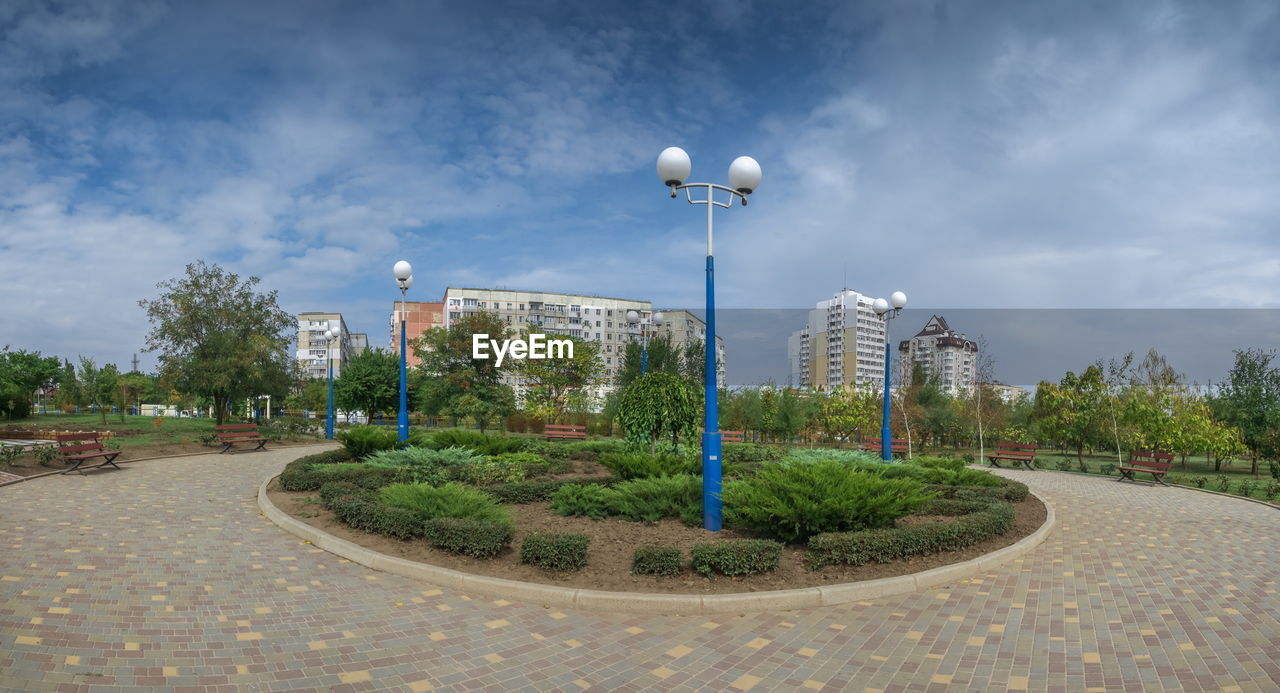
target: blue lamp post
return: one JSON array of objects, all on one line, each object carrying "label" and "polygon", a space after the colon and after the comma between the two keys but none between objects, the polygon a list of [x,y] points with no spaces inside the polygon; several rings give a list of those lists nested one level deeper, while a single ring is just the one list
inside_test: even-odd
[{"label": "blue lamp post", "polygon": [[406,293],[413,283],[412,266],[406,261],[401,260],[394,264],[393,272],[397,285],[402,294],[400,317],[400,351],[401,355],[400,374],[398,437],[399,441],[403,442],[408,440],[407,369],[407,358],[406,353],[407,347],[405,309],[405,299]]},{"label": "blue lamp post", "polygon": [[878,298],[873,303],[873,309],[883,320],[885,324],[885,378],[881,440],[882,444],[882,460],[887,462],[892,460],[890,420],[891,345],[888,326],[890,320],[898,316],[901,310],[907,304],[907,297],[902,291],[896,291],[891,295],[889,300]]},{"label": "blue lamp post", "polygon": [[333,361],[332,350],[333,344],[340,336],[340,327],[331,326],[323,335],[326,342],[326,353],[328,360],[328,413],[326,423],[326,439],[334,439],[334,421],[335,413],[333,391]]},{"label": "blue lamp post", "polygon": [[[669,147],[661,152],[657,161],[657,175],[670,189],[672,198],[677,197],[677,191],[684,190],[689,204],[703,204],[707,206],[706,305],[706,337],[704,346],[706,357],[704,430],[702,445],[704,528],[710,531],[718,531],[722,528],[721,495],[721,435],[718,429],[717,394],[717,381],[714,298],[714,265],[712,236],[713,208],[717,206],[728,209],[737,198],[745,207],[749,196],[760,184],[762,175],[760,165],[752,157],[742,156],[734,160],[729,167],[729,187],[708,183],[684,183],[691,171],[691,162],[687,152],[677,147]],[[695,188],[706,190],[705,199],[694,200],[690,191]],[[716,191],[727,193],[727,201],[715,200]]]},{"label": "blue lamp post", "polygon": [[647,323],[641,322],[641,314],[634,310],[631,310],[626,313],[627,322],[634,326],[638,326],[640,337],[640,343],[642,348],[641,361],[641,375],[647,374],[647,344],[651,336],[653,327],[662,325],[664,321],[664,316],[662,312],[657,312],[652,315],[651,321]]}]

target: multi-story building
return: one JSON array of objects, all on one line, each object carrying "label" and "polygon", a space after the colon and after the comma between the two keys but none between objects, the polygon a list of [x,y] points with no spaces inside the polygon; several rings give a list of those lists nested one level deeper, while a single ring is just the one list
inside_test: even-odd
[{"label": "multi-story building", "polygon": [[[673,346],[681,355],[690,343],[704,344],[706,336],[706,322],[690,311],[681,309],[663,309],[658,311],[663,314],[663,325],[652,327],[652,335],[662,335],[670,338]],[[725,375],[725,351],[723,337],[716,336],[717,360],[717,383],[722,387],[726,386]]]},{"label": "multi-story building", "polygon": [[990,388],[998,394],[1003,402],[1008,403],[1016,403],[1025,398],[1030,398],[1032,395],[1031,391],[1025,388],[997,383],[984,383],[985,386]]},{"label": "multi-story building", "polygon": [[[400,353],[400,310],[404,311],[405,332],[408,340],[416,339],[428,330],[445,325],[443,306],[443,302],[404,302],[396,301],[389,319],[390,337],[390,351],[398,357]],[[406,362],[412,368],[420,364],[411,344],[408,346]]]},{"label": "multi-story building", "polygon": [[[640,339],[642,329],[646,329],[654,312],[650,301],[553,292],[448,287],[444,299],[444,325],[448,326],[466,315],[481,311],[494,313],[516,333],[523,334],[533,331],[549,334],[560,334],[597,342],[604,371],[604,382],[593,393],[599,401],[613,389],[612,383],[623,361],[626,344]],[[666,312],[666,327],[675,342],[682,345],[691,340],[705,338],[705,323],[685,311]],[[507,375],[506,380],[520,396],[524,384],[517,375]],[[627,324],[627,312],[633,310],[640,314],[640,323],[634,326]],[[723,373],[723,339],[717,339],[719,371]]]},{"label": "multi-story building", "polygon": [[367,333],[353,333],[351,336],[351,356],[354,357],[364,353],[369,349]]},{"label": "multi-story building", "polygon": [[830,299],[818,302],[809,313],[806,327],[793,333],[788,340],[791,384],[804,388],[828,390],[843,386],[857,388],[882,386],[884,377],[884,352],[886,340],[886,324],[872,309],[873,298],[845,288]]},{"label": "multi-story building", "polygon": [[[329,357],[333,359],[333,377],[338,378],[344,364],[355,354],[353,340],[355,336],[348,332],[345,322],[340,313],[315,312],[306,312],[298,314],[297,342],[296,358],[305,376],[315,378],[328,378]],[[341,333],[340,338],[332,344],[327,344],[323,334],[333,326],[339,327]]]},{"label": "multi-story building", "polygon": [[970,393],[976,381],[978,347],[976,343],[966,339],[965,335],[952,330],[942,316],[933,315],[922,330],[910,339],[901,342],[898,347],[906,375],[904,381],[909,383],[911,373],[917,364],[923,367],[924,372],[936,377],[941,388],[953,396]]}]

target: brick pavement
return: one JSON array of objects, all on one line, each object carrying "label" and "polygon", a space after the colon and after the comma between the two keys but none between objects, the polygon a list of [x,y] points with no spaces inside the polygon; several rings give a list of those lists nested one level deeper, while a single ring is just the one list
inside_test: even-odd
[{"label": "brick pavement", "polygon": [[1024,481],[1057,509],[1059,525],[1043,544],[1022,559],[941,588],[832,608],[710,617],[647,616],[581,612],[475,597],[363,568],[301,542],[259,516],[254,497],[257,483],[306,451],[295,448],[264,453],[157,460],[81,475],[55,476],[0,489],[0,690],[113,691],[143,687],[198,691],[356,690],[578,690],[1131,691],[1280,691],[1280,604],[1276,558],[1280,553],[1280,512],[1250,503],[1179,489],[1154,488],[1044,471],[1000,472]]}]

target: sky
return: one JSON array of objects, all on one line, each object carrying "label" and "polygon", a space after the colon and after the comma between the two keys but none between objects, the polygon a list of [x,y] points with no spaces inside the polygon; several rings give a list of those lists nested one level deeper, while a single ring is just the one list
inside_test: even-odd
[{"label": "sky", "polygon": [[726,183],[728,162],[747,154],[760,161],[764,180],[748,206],[716,211],[717,304],[738,309],[806,309],[845,286],[877,296],[903,289],[913,309],[1276,309],[1280,297],[1280,4],[1273,2],[701,2],[697,3],[557,2],[31,2],[0,2],[0,345],[127,365],[135,352],[149,370],[155,355],[142,352],[149,324],[137,302],[198,258],[263,281],[287,311],[341,311],[350,327],[385,347],[397,259],[414,264],[413,300],[438,300],[446,286],[507,287],[648,299],[661,306],[700,308],[704,300],[705,210],[670,198],[653,170],[657,153],[671,145],[690,152],[694,181]]}]

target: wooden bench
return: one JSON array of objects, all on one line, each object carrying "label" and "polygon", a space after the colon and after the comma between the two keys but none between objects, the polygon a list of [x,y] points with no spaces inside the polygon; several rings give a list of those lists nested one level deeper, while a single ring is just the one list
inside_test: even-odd
[{"label": "wooden bench", "polygon": [[1163,477],[1172,466],[1174,455],[1170,453],[1157,452],[1153,451],[1136,450],[1131,452],[1127,465],[1118,468],[1121,475],[1116,481],[1122,481],[1126,479],[1137,482],[1133,475],[1139,472],[1143,472],[1151,474],[1154,480],[1162,485],[1168,485],[1163,481]]},{"label": "wooden bench", "polygon": [[[56,440],[59,450],[67,463],[73,463],[72,467],[63,472],[63,474],[75,471],[83,475],[83,463],[87,460],[98,458],[104,459],[101,463],[89,468],[99,468],[109,465],[117,469],[121,468],[113,461],[122,453],[118,451],[105,449],[97,432],[56,434]],[[68,446],[63,443],[73,443]]]},{"label": "wooden bench", "polygon": [[559,439],[578,440],[586,440],[586,426],[549,424],[544,427],[544,435],[547,440]]},{"label": "wooden bench", "polygon": [[1035,471],[1034,463],[1039,445],[1033,444],[1027,444],[1012,442],[1002,442],[997,445],[995,450],[986,453],[986,458],[991,466],[1000,467],[999,460],[1006,460],[1014,463],[1015,469],[1020,463],[1030,470]]},{"label": "wooden bench", "polygon": [[[865,451],[882,452],[882,438],[867,438],[859,445],[859,449]],[[908,447],[908,439],[890,438],[890,445],[891,454],[904,450]]]},{"label": "wooden bench", "polygon": [[215,426],[217,440],[224,446],[220,453],[224,453],[230,450],[235,443],[257,442],[257,447],[250,451],[265,450],[265,445],[269,439],[260,435],[256,424],[227,424]]}]

